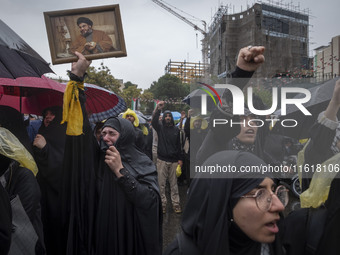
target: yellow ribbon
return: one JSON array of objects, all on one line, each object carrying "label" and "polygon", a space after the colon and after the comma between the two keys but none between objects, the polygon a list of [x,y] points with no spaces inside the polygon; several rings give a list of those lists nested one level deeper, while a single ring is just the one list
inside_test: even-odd
[{"label": "yellow ribbon", "polygon": [[61,124],[67,122],[67,127],[66,134],[72,136],[78,136],[83,134],[83,116],[81,106],[79,99],[79,89],[84,90],[84,82],[69,81],[65,90],[63,100],[63,118]]}]

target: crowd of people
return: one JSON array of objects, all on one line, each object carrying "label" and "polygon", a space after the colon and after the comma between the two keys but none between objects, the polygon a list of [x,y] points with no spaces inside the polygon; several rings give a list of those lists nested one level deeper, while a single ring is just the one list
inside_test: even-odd
[{"label": "crowd of people", "polygon": [[[222,97],[223,103],[212,112],[211,118],[228,118],[244,125],[213,127],[208,120],[191,109],[186,113],[182,112],[178,126],[163,100],[158,103],[148,124],[142,126],[135,111],[129,109],[120,116],[113,116],[91,128],[84,105],[86,99],[81,86],[87,69],[91,63],[81,53],[75,52],[79,60],[72,64],[70,79],[64,98],[64,107],[49,107],[42,112],[41,128],[26,127],[22,114],[10,107],[0,105],[0,254],[114,254],[127,255],[180,254],[250,254],[255,255],[340,254],[340,246],[338,241],[340,225],[339,174],[327,178],[326,185],[318,175],[303,176],[301,202],[306,207],[292,212],[285,218],[282,213],[289,200],[287,187],[279,184],[277,178],[270,174],[239,172],[228,178],[208,178],[200,174],[193,176],[190,168],[196,165],[232,165],[238,170],[245,166],[281,165],[287,156],[297,156],[298,152],[291,146],[296,140],[271,133],[268,124],[260,127],[248,123],[252,119],[261,119],[246,108],[243,116],[232,114],[230,91],[225,91]],[[333,96],[324,112],[321,112],[311,131],[310,140],[300,152],[303,164],[338,164],[340,148],[340,126],[336,117],[340,107],[340,80],[335,85]],[[254,72],[264,61],[264,46],[249,47],[241,48],[238,56],[236,70],[228,77],[228,82],[244,89]],[[167,182],[169,186],[171,207],[174,213],[182,215],[181,228],[174,241],[165,248],[162,243],[162,222],[164,214],[169,212],[166,190]],[[188,185],[188,195],[185,208],[181,208],[178,184]],[[256,97],[253,102],[257,109],[266,109],[261,99]],[[26,217],[25,230],[20,230],[22,222],[17,221],[19,212]],[[71,106],[77,108],[77,118],[73,118]],[[178,179],[176,172],[178,168],[182,168],[182,176]],[[78,22],[91,25],[86,19]],[[75,90],[77,94],[67,95]]]}]

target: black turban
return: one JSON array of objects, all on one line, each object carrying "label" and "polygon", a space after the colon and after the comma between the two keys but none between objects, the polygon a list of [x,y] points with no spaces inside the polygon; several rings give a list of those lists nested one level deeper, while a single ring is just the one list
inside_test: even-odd
[{"label": "black turban", "polygon": [[88,24],[88,25],[92,26],[93,24],[92,20],[88,19],[90,18],[83,17],[79,17],[77,21],[77,25],[79,26],[79,24],[84,23]]}]

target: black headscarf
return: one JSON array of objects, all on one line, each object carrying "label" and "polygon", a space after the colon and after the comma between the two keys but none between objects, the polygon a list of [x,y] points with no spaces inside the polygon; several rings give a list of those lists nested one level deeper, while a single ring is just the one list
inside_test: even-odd
[{"label": "black headscarf", "polygon": [[[102,128],[111,127],[120,133],[120,135],[115,145],[120,154],[124,167],[135,177],[141,176],[145,176],[156,172],[155,166],[151,160],[143,153],[139,151],[135,143],[135,133],[134,128],[130,121],[122,118],[115,117],[113,118],[109,118],[104,124]],[[105,146],[102,140],[102,147]],[[156,189],[158,189],[157,186],[156,184]]]},{"label": "black headscarf", "polygon": [[2,106],[1,104],[0,109],[0,126],[1,126],[11,131],[32,155],[32,148],[24,122],[23,117],[23,116],[20,112],[13,108],[8,106]]},{"label": "black headscarf", "polygon": [[[233,218],[232,211],[235,206],[242,195],[244,195],[259,185],[264,180],[265,176],[258,174],[249,174],[235,173],[234,178],[209,178],[211,179],[198,178],[194,179],[190,187],[188,201],[183,215],[182,224],[183,231],[192,241],[198,249],[200,254],[228,255],[233,254],[249,254],[253,255],[260,254],[261,248],[261,243],[255,242],[245,235],[231,219]],[[203,165],[232,165],[239,169],[241,165],[257,166],[266,164],[262,160],[253,154],[248,152],[232,151],[222,151],[214,155],[207,160]],[[270,249],[275,251],[276,255],[281,253],[270,245]]]}]

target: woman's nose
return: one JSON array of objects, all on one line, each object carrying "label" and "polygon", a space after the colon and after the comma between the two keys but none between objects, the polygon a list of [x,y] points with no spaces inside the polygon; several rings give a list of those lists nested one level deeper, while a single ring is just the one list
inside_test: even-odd
[{"label": "woman's nose", "polygon": [[273,194],[272,197],[272,204],[270,210],[272,212],[280,212],[284,210],[285,208],[283,204],[279,199],[277,196],[278,195]]}]

